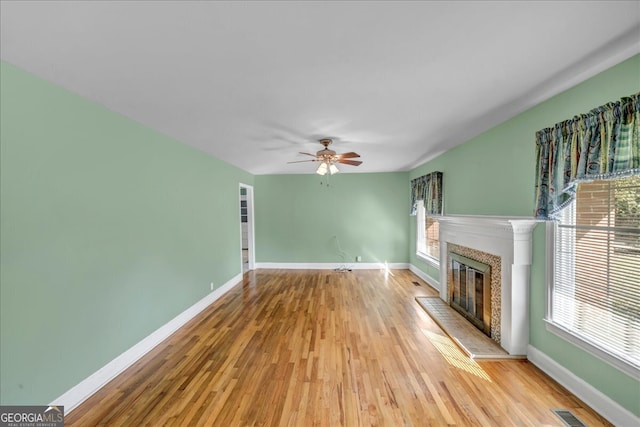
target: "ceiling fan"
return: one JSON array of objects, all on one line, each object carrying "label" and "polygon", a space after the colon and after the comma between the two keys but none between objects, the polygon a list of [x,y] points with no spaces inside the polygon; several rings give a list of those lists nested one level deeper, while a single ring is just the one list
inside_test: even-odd
[{"label": "ceiling fan", "polygon": [[360,155],[354,152],[349,152],[341,154],[338,154],[334,151],[327,148],[332,143],[332,139],[328,138],[323,138],[318,141],[325,147],[315,154],[300,152],[300,154],[307,155],[315,158],[311,160],[293,161],[287,163],[312,162],[321,162],[316,172],[318,175],[324,175],[328,172],[332,175],[339,172],[336,163],[338,163],[356,166],[360,165],[363,161],[355,160],[350,160],[348,159],[361,157]]}]

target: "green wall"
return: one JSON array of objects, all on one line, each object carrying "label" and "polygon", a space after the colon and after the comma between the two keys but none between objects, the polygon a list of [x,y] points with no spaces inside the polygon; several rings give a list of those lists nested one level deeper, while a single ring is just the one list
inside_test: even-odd
[{"label": "green wall", "polygon": [[[534,203],[535,153],[535,132],[603,104],[640,91],[640,55],[630,59],[552,98],[426,163],[410,172],[410,179],[437,170],[444,172],[445,214],[459,214],[532,216]],[[640,382],[635,380],[547,331],[543,321],[545,310],[545,226],[541,223],[534,232],[532,272],[531,276],[530,341],[532,345],[636,415],[640,417]],[[438,272],[415,257],[415,221],[411,221],[410,262],[438,280]]]},{"label": "green wall", "polygon": [[5,404],[47,404],[209,293],[211,281],[217,288],[240,273],[239,182],[253,184],[251,175],[138,124],[3,62],[0,71],[1,188],[0,343],[0,403]]},{"label": "green wall", "polygon": [[362,262],[385,262],[408,263],[408,224],[409,189],[407,183],[408,173],[376,173],[338,174],[331,177],[329,187],[320,185],[321,180],[327,180],[312,173],[304,175],[263,175],[255,177],[255,194],[256,262],[301,263],[330,263],[341,262],[334,236],[338,239],[342,250],[348,254],[347,263],[355,263],[355,256],[362,255]]}]

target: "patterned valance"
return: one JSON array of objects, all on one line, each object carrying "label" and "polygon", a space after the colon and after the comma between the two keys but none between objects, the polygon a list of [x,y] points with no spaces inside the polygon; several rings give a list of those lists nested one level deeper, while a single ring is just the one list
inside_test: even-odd
[{"label": "patterned valance", "polygon": [[424,201],[426,215],[441,215],[443,212],[443,196],[442,194],[443,188],[442,184],[443,172],[433,172],[411,180],[411,204],[410,215],[416,216],[417,203],[420,199]]},{"label": "patterned valance", "polygon": [[536,145],[535,218],[547,220],[554,219],[562,208],[573,199],[577,182],[603,179],[611,179],[622,176],[640,174],[640,92],[617,102],[612,102],[569,120],[558,123],[552,127],[543,129],[536,133]]}]

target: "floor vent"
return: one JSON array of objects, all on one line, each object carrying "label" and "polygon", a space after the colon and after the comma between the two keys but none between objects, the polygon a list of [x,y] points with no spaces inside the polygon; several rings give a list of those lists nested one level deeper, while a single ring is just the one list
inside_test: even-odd
[{"label": "floor vent", "polygon": [[419,282],[415,281],[411,282],[415,285],[413,286],[421,286]]},{"label": "floor vent", "polygon": [[565,409],[552,409],[552,411],[563,421],[566,426],[571,427],[586,427],[586,425],[570,411]]}]

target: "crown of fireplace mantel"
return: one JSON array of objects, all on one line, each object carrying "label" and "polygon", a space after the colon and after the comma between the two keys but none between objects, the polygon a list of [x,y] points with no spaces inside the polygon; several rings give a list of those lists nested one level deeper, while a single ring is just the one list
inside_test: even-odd
[{"label": "crown of fireplace mantel", "polygon": [[438,217],[439,224],[440,256],[440,296],[444,301],[448,301],[448,244],[455,244],[498,256],[501,260],[501,337],[500,344],[510,355],[526,355],[529,338],[529,294],[530,268],[532,260],[532,233],[539,220],[529,217],[486,216],[464,215],[448,215]]},{"label": "crown of fireplace mantel", "polygon": [[468,227],[472,228],[485,227],[489,227],[493,229],[498,230],[507,235],[515,233],[530,232],[534,229],[537,223],[542,221],[532,217],[516,216],[495,216],[473,215],[448,215],[436,217],[441,224],[447,224],[456,227]]}]

